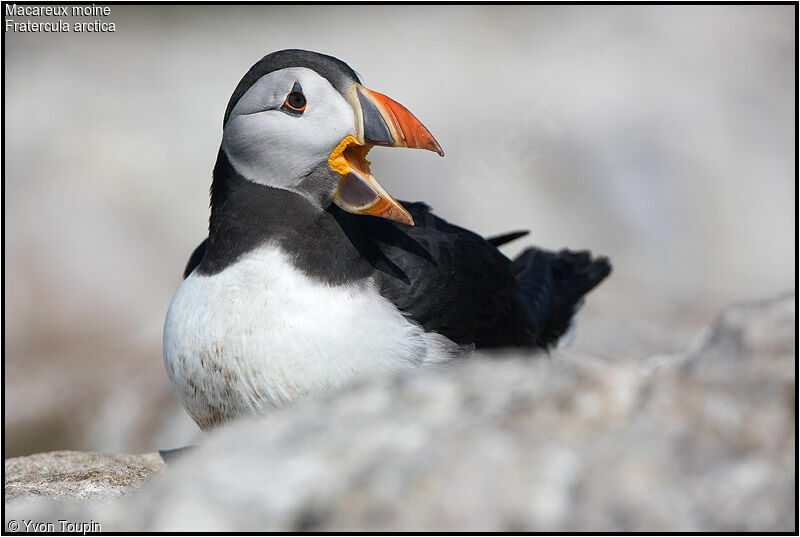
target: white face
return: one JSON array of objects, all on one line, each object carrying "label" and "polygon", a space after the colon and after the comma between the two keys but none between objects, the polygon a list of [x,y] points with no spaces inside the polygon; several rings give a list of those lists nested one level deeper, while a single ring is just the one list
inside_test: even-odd
[{"label": "white face", "polygon": [[[224,129],[222,147],[236,171],[248,180],[293,191],[311,171],[322,162],[326,162],[333,149],[348,135],[355,135],[355,117],[353,107],[325,78],[308,68],[294,67],[271,72],[255,82],[236,104]],[[306,100],[305,110],[299,116],[281,110],[288,93],[292,92],[295,83],[299,83]]]}]

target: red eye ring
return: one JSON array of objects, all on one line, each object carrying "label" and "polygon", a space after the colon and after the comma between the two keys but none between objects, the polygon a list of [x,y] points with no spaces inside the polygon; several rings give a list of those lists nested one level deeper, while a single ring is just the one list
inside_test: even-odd
[{"label": "red eye ring", "polygon": [[306,99],[302,92],[292,91],[287,96],[284,102],[284,106],[290,109],[298,112],[302,112],[305,110],[307,103]]}]

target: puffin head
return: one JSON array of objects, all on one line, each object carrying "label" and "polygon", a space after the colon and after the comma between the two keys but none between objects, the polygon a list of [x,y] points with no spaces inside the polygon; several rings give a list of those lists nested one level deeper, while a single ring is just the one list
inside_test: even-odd
[{"label": "puffin head", "polygon": [[428,149],[443,155],[442,149],[422,123],[403,106],[382,94],[369,90],[362,85],[357,74],[345,63],[333,57],[304,50],[283,50],[268,55],[252,66],[239,83],[228,104],[224,119],[222,148],[234,169],[249,181],[296,192],[323,209],[332,202],[347,212],[377,216],[413,225],[412,217],[372,176],[366,156],[374,145]]}]

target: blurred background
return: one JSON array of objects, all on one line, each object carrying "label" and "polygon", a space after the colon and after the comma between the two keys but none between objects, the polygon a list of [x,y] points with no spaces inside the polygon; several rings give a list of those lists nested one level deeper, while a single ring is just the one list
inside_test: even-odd
[{"label": "blurred background", "polygon": [[366,85],[403,103],[426,124],[447,152],[443,159],[430,152],[377,149],[370,154],[373,172],[397,199],[427,201],[443,218],[486,235],[527,228],[531,235],[503,248],[511,257],[527,246],[586,248],[611,257],[615,273],[586,300],[575,348],[611,360],[638,360],[685,347],[728,304],[768,297],[795,287],[795,6],[141,6],[114,5],[104,21],[116,23],[116,33],[5,33],[4,398],[6,458],[52,449],[139,452],[194,443],[202,436],[172,395],[161,359],[161,324],[190,252],[206,236],[209,188],[226,102],[243,73],[265,53],[284,48],[307,48],[340,57],[360,73]]}]

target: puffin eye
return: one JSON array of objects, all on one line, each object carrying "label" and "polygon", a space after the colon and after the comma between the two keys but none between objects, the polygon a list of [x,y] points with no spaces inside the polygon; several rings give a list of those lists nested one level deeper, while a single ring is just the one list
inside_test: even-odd
[{"label": "puffin eye", "polygon": [[307,102],[299,83],[295,81],[291,92],[286,97],[281,110],[290,114],[298,116],[302,114],[306,107]]},{"label": "puffin eye", "polygon": [[306,103],[305,97],[302,93],[298,92],[290,92],[286,98],[286,105],[293,109],[301,111],[305,109]]}]

